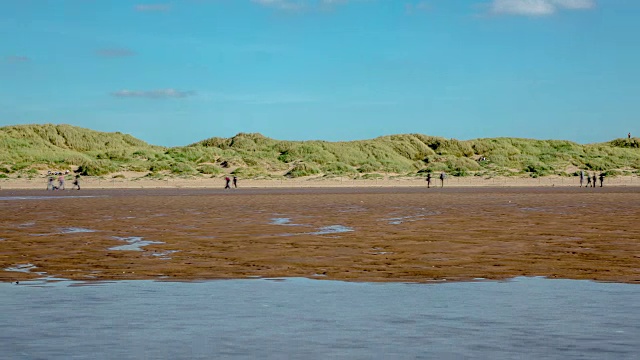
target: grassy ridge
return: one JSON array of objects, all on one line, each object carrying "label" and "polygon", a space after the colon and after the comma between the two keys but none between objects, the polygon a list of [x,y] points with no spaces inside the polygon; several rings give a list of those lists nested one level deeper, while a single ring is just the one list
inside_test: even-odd
[{"label": "grassy ridge", "polygon": [[535,177],[549,175],[572,175],[579,169],[607,172],[611,175],[638,173],[640,168],[640,142],[636,139],[618,139],[605,143],[583,145],[568,141],[507,138],[493,138],[462,141],[418,134],[391,135],[369,140],[342,142],[310,141],[283,141],[271,139],[259,134],[242,133],[230,138],[210,138],[187,146],[167,148],[148,144],[127,134],[99,132],[74,126],[46,124],[0,127],[0,173],[33,175],[45,170],[74,169],[85,175],[98,176],[124,171],[145,172],[148,176],[181,175],[216,175],[230,173],[246,178],[265,176],[345,176],[366,178],[382,173],[388,173],[417,176],[426,172],[446,172],[455,176],[467,176],[526,175]]}]

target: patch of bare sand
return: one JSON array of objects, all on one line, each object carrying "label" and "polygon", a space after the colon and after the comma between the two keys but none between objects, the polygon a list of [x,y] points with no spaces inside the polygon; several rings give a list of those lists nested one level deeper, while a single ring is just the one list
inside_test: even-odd
[{"label": "patch of bare sand", "polygon": [[[499,279],[517,276],[538,276],[640,283],[640,187],[611,187],[588,189],[562,187],[510,188],[481,188],[451,187],[428,189],[421,186],[398,188],[352,188],[240,189],[231,191],[204,189],[87,190],[79,192],[50,192],[27,190],[2,191],[0,205],[0,280],[9,281],[38,277],[37,272],[69,279],[85,280],[166,278],[178,280],[258,277],[304,277],[356,281],[413,281],[466,280],[478,278]],[[137,240],[152,242],[136,251],[122,251],[114,248]],[[26,272],[1,271],[21,266],[31,268]],[[21,199],[48,194],[51,198]],[[72,197],[78,194],[92,197]]]}]

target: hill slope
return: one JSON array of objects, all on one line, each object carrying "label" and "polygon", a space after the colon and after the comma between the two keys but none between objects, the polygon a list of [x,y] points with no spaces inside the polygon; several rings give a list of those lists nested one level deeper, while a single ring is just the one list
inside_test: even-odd
[{"label": "hill slope", "polygon": [[369,140],[342,142],[310,141],[280,141],[257,134],[241,133],[231,138],[211,138],[187,146],[168,148],[150,145],[127,134],[99,132],[72,126],[47,124],[0,127],[0,172],[33,174],[48,169],[76,169],[86,175],[103,175],[120,171],[133,171],[160,174],[191,175],[232,173],[242,177],[273,176],[287,176],[292,177],[316,175],[363,176],[374,176],[379,173],[392,173],[408,175],[445,171],[455,176],[476,175],[486,176],[503,175],[518,175],[541,176],[553,174],[573,174],[577,169],[607,171],[611,174],[637,173],[640,168],[640,142],[636,139],[618,139],[605,143],[584,145],[562,140],[540,140],[509,138],[496,138],[462,141],[418,134],[389,135]]}]

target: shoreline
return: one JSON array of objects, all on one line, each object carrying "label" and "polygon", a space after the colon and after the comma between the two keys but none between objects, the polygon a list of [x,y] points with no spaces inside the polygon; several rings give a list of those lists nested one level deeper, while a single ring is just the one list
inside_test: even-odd
[{"label": "shoreline", "polygon": [[[324,188],[347,187],[379,187],[383,188],[398,187],[428,187],[424,178],[388,176],[382,179],[321,178],[271,179],[239,179],[237,188]],[[153,179],[136,177],[114,178],[106,179],[98,177],[81,177],[81,189],[110,189],[197,188],[224,189],[224,177],[216,178],[179,178]],[[515,177],[496,177],[492,178],[470,177],[449,177],[444,182],[444,187],[580,187],[579,179],[574,177],[548,176],[535,178]],[[46,190],[48,176],[29,179],[20,179],[16,178],[0,179],[0,190]],[[632,175],[606,178],[603,187],[640,187],[640,176]],[[433,179],[431,188],[440,188],[441,184],[438,179]],[[71,190],[73,186],[72,180],[67,179],[65,185],[66,190]],[[599,181],[596,187],[600,187]]]}]

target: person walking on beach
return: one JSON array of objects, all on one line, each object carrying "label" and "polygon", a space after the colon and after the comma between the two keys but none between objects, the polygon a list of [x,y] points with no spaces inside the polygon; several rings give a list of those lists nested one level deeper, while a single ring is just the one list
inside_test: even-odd
[{"label": "person walking on beach", "polygon": [[427,177],[426,179],[428,188],[430,188],[431,180],[431,173],[429,173],[428,172]]},{"label": "person walking on beach", "polygon": [[587,172],[586,177],[587,182],[585,187],[587,187],[587,188],[591,186],[591,177]]},{"label": "person walking on beach", "polygon": [[234,188],[237,188],[237,176],[234,176],[233,179],[233,184]]},{"label": "person walking on beach", "polygon": [[226,178],[225,176],[225,183],[226,181],[225,188],[226,189],[230,189],[230,183],[231,179],[227,176]]},{"label": "person walking on beach", "polygon": [[61,190],[65,190],[64,184],[65,182],[64,175],[60,175],[58,178],[58,184],[59,182],[58,189]]},{"label": "person walking on beach", "polygon": [[441,187],[443,187],[444,181],[445,177],[446,179],[446,174],[443,172],[442,171],[439,177],[441,181]]},{"label": "person walking on beach", "polygon": [[605,176],[605,174],[604,173],[600,173],[599,175],[600,187],[603,187],[603,183]]},{"label": "person walking on beach", "polygon": [[80,190],[80,175],[76,175],[75,180],[74,178],[72,190],[76,188],[77,186],[77,190]]},{"label": "person walking on beach", "polygon": [[581,170],[579,175],[580,179],[580,187],[584,186],[583,185],[584,179],[584,175],[585,175],[583,170]]},{"label": "person walking on beach", "polygon": [[53,177],[49,177],[47,186],[47,190],[55,190],[56,188],[54,184],[54,179]]},{"label": "person walking on beach", "polygon": [[597,178],[595,172],[594,173],[592,179],[592,187],[596,187]]}]

